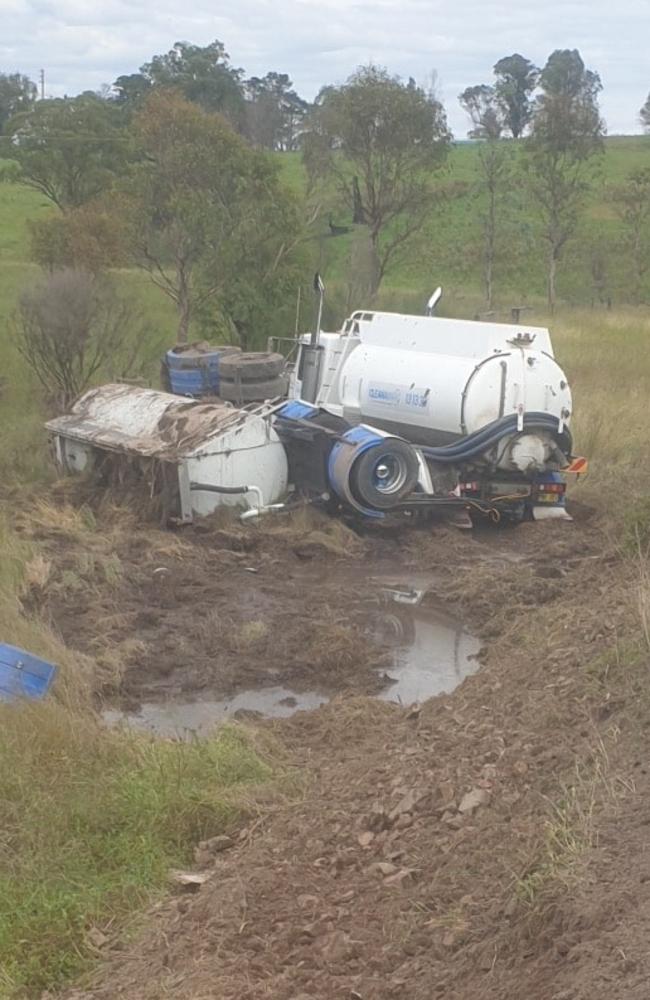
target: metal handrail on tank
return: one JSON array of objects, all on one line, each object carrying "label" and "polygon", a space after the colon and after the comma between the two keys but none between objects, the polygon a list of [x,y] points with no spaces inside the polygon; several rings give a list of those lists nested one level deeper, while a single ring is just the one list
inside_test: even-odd
[{"label": "metal handrail on tank", "polygon": [[[301,342],[299,338],[291,337],[269,336],[267,339],[267,351],[282,354],[285,359],[288,371],[294,370],[297,360],[297,355]],[[289,344],[290,346],[286,352],[280,348],[282,344]]]}]

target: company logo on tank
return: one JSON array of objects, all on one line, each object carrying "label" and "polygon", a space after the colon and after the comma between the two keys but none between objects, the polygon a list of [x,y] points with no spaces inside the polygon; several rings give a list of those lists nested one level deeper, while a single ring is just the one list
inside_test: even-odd
[{"label": "company logo on tank", "polygon": [[367,390],[367,397],[369,402],[380,406],[389,406],[397,409],[411,411],[427,411],[429,406],[430,390],[413,386],[397,386],[393,384],[381,383],[370,383]]}]

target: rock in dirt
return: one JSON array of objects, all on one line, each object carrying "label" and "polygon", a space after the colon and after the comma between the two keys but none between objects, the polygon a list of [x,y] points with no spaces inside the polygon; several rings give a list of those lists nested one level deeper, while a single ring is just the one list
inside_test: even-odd
[{"label": "rock in dirt", "polygon": [[176,870],[170,871],[170,879],[176,884],[185,890],[191,892],[196,892],[209,880],[209,873],[204,873]]},{"label": "rock in dirt", "polygon": [[396,874],[399,870],[396,865],[388,862],[376,862],[368,869],[370,872],[379,874],[386,877]]},{"label": "rock in dirt", "polygon": [[447,808],[451,808],[451,803],[453,803],[455,799],[455,790],[451,781],[447,780],[439,783],[438,788],[438,793],[442,803]]},{"label": "rock in dirt", "polygon": [[371,831],[380,832],[388,828],[390,824],[388,813],[380,802],[375,802],[372,807],[368,822],[368,826]]},{"label": "rock in dirt", "polygon": [[412,813],[416,805],[423,797],[424,793],[418,790],[412,789],[406,793],[396,806],[392,809],[388,815],[388,819],[391,824],[396,822],[401,816],[408,813]]},{"label": "rock in dirt", "polygon": [[301,909],[312,908],[316,907],[319,901],[318,897],[315,895],[307,893],[303,893],[298,895],[297,899],[298,905]]},{"label": "rock in dirt", "polygon": [[414,869],[406,868],[402,868],[393,874],[385,878],[385,885],[401,885],[404,881],[413,877],[414,873]]},{"label": "rock in dirt", "polygon": [[226,850],[230,848],[234,845],[234,841],[230,836],[224,835],[219,835],[200,842],[199,846],[203,849],[215,854]]},{"label": "rock in dirt", "polygon": [[211,866],[214,860],[214,856],[211,852],[202,850],[199,846],[194,851],[194,862],[201,868],[206,868]]},{"label": "rock in dirt", "polygon": [[105,947],[109,940],[108,936],[103,933],[98,927],[91,927],[87,932],[85,936],[85,941],[88,947],[97,952],[98,952]]},{"label": "rock in dirt", "polygon": [[211,865],[216,855],[234,846],[234,842],[232,838],[226,835],[219,835],[200,842],[196,848],[194,853],[194,857],[197,864],[203,867]]},{"label": "rock in dirt", "polygon": [[463,796],[458,807],[458,813],[465,815],[470,815],[482,805],[486,804],[489,800],[489,791],[479,788],[474,788]]},{"label": "rock in dirt", "polygon": [[375,838],[375,834],[371,831],[365,831],[358,835],[357,839],[359,844],[362,848],[367,849],[372,843]]}]

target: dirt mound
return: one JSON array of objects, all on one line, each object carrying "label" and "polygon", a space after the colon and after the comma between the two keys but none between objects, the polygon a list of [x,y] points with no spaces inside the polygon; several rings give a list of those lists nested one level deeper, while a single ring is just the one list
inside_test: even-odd
[{"label": "dirt mound", "polygon": [[210,877],[195,896],[182,895],[156,908],[137,943],[117,948],[91,990],[73,995],[105,1000],[110,997],[248,1000],[301,1000],[340,997],[469,1000],[474,998],[552,1000],[630,999],[647,995],[650,901],[643,889],[650,875],[647,755],[647,650],[624,636],[636,634],[629,576],[594,527],[533,525],[502,535],[467,537],[441,529],[400,539],[365,538],[365,568],[393,566],[396,574],[436,567],[438,594],[492,635],[483,669],[450,695],[408,710],[350,697],[275,726],[302,772],[304,795],[257,820],[210,868]]}]

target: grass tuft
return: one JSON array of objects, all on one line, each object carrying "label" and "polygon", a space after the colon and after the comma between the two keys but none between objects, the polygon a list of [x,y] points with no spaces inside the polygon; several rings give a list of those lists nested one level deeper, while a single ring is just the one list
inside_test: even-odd
[{"label": "grass tuft", "polygon": [[535,859],[515,881],[515,896],[529,908],[538,908],[548,896],[557,892],[558,887],[569,890],[580,877],[584,864],[586,852],[597,843],[596,808],[602,799],[614,799],[622,793],[611,777],[607,748],[599,737],[592,749],[590,764],[576,767],[573,780],[563,786],[561,797],[555,802],[549,801],[549,814],[536,850]]}]

